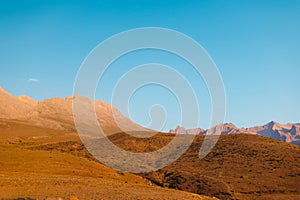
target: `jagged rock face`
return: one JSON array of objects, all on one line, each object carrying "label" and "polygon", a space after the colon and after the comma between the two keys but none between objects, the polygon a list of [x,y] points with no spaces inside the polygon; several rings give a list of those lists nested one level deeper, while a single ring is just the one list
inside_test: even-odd
[{"label": "jagged rock face", "polygon": [[223,125],[222,132],[221,134],[231,134],[238,133],[239,131],[239,130],[234,124],[230,123],[227,123]]},{"label": "jagged rock face", "polygon": [[[227,134],[233,134],[242,133],[255,134],[275,139],[294,144],[299,145],[300,145],[300,123],[288,124],[281,124],[273,121],[263,126],[258,126],[247,128],[237,128],[234,124],[230,123],[223,124],[222,132],[221,133],[222,135]],[[215,126],[210,129],[206,130],[200,129],[202,128],[196,129],[185,129],[184,127],[180,127],[180,128],[173,130],[169,131],[172,133],[182,134],[205,134],[209,132],[214,132],[214,130]],[[204,130],[202,131],[194,131],[196,130]]]},{"label": "jagged rock face", "polygon": [[272,122],[269,123],[263,126],[258,126],[250,128],[248,128],[249,133],[250,132],[253,132],[259,135],[260,135],[276,139],[291,143],[297,141],[298,139],[297,135],[298,137],[300,134],[300,124],[297,123],[293,124],[281,124],[272,121]]},{"label": "jagged rock face", "polygon": [[140,126],[124,116],[116,109],[109,104],[102,101],[98,100],[93,101],[87,98],[76,95],[75,97],[57,98],[52,98],[48,99],[38,102],[24,95],[15,98],[11,94],[0,88],[0,118],[9,119],[15,119],[30,123],[30,124],[54,129],[70,131],[76,131],[73,115],[72,107],[72,103],[75,98],[82,98],[83,101],[91,101],[95,104],[95,109],[98,121],[105,133],[110,134],[116,133],[121,131],[120,126],[123,131],[136,130],[141,130],[145,131],[147,129]]},{"label": "jagged rock face", "polygon": [[202,134],[206,131],[205,130],[200,128],[188,129],[183,128],[185,127],[178,126],[173,130],[168,131],[171,133],[182,134]]},{"label": "jagged rock face", "polygon": [[15,98],[9,93],[0,87],[0,118],[11,119],[18,119],[27,117],[29,113],[31,113],[36,102],[32,99],[23,95],[19,97]]}]

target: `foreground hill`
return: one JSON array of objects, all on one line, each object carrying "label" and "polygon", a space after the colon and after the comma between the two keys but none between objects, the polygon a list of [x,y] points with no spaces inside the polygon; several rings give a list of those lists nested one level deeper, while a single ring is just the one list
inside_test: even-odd
[{"label": "foreground hill", "polygon": [[85,150],[76,134],[45,128],[30,125],[23,122],[8,120],[0,120],[0,199],[68,199],[89,199],[158,199],[194,199],[205,200],[211,198],[172,189],[162,188],[154,185],[145,179],[139,176],[127,173],[122,173],[109,168],[95,161]]},{"label": "foreground hill", "polygon": [[[210,196],[215,196],[221,199],[300,199],[300,147],[272,139],[260,136],[247,134],[231,134],[221,136],[217,144],[209,154],[205,158],[200,160],[198,156],[199,150],[204,137],[200,135],[196,136],[195,140],[189,149],[180,159],[168,166],[155,172],[144,174],[141,175],[160,186],[177,189]],[[175,136],[171,134],[160,134],[148,139],[137,139],[120,133],[111,136],[112,141],[116,144],[125,149],[136,152],[152,151],[160,148],[169,142]]]},{"label": "foreground hill", "polygon": [[[231,123],[227,123],[223,124],[223,128],[221,134],[223,135],[228,134],[232,134],[245,133],[258,135],[267,137],[279,140],[300,146],[300,123],[296,123],[282,124],[272,121],[262,126],[258,126],[247,128],[239,128],[235,126],[235,125]],[[204,135],[209,132],[213,133],[214,131],[214,127],[210,129],[206,130],[200,128],[190,129],[186,129],[183,127],[177,126],[175,130],[170,130],[170,133],[183,134],[197,134]]]}]

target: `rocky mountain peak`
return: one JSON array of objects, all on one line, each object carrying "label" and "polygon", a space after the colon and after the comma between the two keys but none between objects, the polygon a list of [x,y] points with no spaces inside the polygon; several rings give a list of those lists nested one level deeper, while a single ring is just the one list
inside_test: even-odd
[{"label": "rocky mountain peak", "polygon": [[[286,142],[295,144],[299,145],[300,143],[300,125],[299,123],[289,124],[281,124],[277,122],[273,121],[261,126],[257,126],[248,128],[239,128],[234,125],[235,124],[229,123],[224,123],[222,129],[221,134],[234,134],[243,133],[254,134],[263,136],[279,140]],[[196,132],[192,131],[196,129],[191,129],[187,130],[183,127],[178,127],[174,130],[171,131],[174,133],[183,134],[191,134]],[[201,131],[197,134],[203,134],[212,133],[216,132],[215,127],[211,128],[207,130]]]}]

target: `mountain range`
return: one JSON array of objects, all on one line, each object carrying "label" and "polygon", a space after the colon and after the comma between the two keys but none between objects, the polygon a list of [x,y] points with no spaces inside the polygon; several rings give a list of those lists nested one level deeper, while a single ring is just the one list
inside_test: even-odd
[{"label": "mountain range", "polygon": [[[300,123],[296,123],[282,124],[272,121],[262,126],[256,126],[248,128],[239,128],[235,126],[235,125],[231,123],[227,123],[223,124],[222,130],[221,133],[222,135],[231,134],[237,134],[242,133],[258,135],[267,137],[283,141],[288,143],[295,144],[299,146],[300,144]],[[182,134],[195,134],[204,135],[208,133],[209,132],[214,132],[215,126],[210,129],[205,130],[200,128],[188,129],[183,128],[185,127],[178,126],[173,130],[168,131],[171,133]]]},{"label": "mountain range", "polygon": [[[85,97],[78,95],[72,97],[60,98],[51,98],[41,101],[37,101],[25,95],[15,97],[11,94],[0,87],[0,118],[5,119],[10,119],[28,123],[36,126],[72,132],[76,131],[72,109],[72,103],[74,99],[79,98],[83,101],[93,101]],[[239,128],[231,123],[224,123],[221,134],[234,134],[243,133],[259,135],[279,140],[293,144],[300,145],[300,123],[282,124],[272,121],[262,126],[256,126],[248,128]],[[111,105],[101,100],[93,100],[98,121],[105,133],[109,135],[124,131],[147,131],[147,129],[137,124],[121,114],[122,113]],[[174,130],[170,130],[169,133],[184,134],[197,134],[204,135],[210,132],[214,132],[216,127],[205,130],[200,128],[188,129],[178,126]]]}]

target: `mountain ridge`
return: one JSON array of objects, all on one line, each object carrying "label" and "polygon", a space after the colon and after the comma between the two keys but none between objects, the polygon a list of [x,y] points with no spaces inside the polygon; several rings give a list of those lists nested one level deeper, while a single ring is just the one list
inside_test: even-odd
[{"label": "mountain ridge", "polygon": [[[247,128],[241,127],[243,128],[239,128],[237,127],[232,123],[224,123],[222,128],[221,135],[231,134],[235,134],[244,133],[258,135],[267,137],[283,141],[289,143],[293,144],[300,145],[300,123],[293,123],[281,124],[277,122],[273,121],[261,126],[255,126]],[[188,129],[183,128],[185,127],[178,126],[174,129],[172,129],[168,132],[178,134],[195,134],[204,135],[210,133],[215,133],[216,131],[214,130],[216,126],[205,130],[200,128]]]},{"label": "mountain ridge", "polygon": [[115,108],[111,105],[101,100],[91,100],[86,97],[76,95],[72,97],[68,96],[65,98],[49,98],[41,101],[37,101],[25,95],[15,97],[11,94],[0,87],[0,118],[5,119],[10,119],[23,121],[37,126],[72,132],[76,132],[76,129],[73,116],[72,104],[74,99],[78,99],[85,102],[94,103],[97,120],[106,134],[113,134],[122,131],[126,131],[139,130],[143,131],[148,130],[132,121],[128,118],[122,115],[120,111]]},{"label": "mountain ridge", "polygon": [[[101,100],[91,100],[85,97],[78,95],[72,96],[68,96],[64,98],[51,98],[40,101],[37,101],[25,95],[22,95],[15,97],[0,86],[0,118],[7,119],[14,119],[30,123],[37,126],[72,132],[76,132],[73,116],[72,103],[75,98],[79,98],[84,101],[93,101],[95,108],[98,121],[102,128],[106,134],[113,134],[122,131],[145,131],[149,130],[139,125],[132,121],[111,105]],[[264,125],[245,128],[239,128],[232,123],[223,123],[222,134],[236,134],[241,133],[254,134],[280,140],[288,143],[295,144],[300,146],[300,123],[294,123],[282,124],[272,121]],[[198,134],[203,135],[208,134],[214,134],[216,131],[216,126],[206,130],[201,128],[187,129],[178,125],[174,130],[170,130],[169,133],[184,134]]]}]

